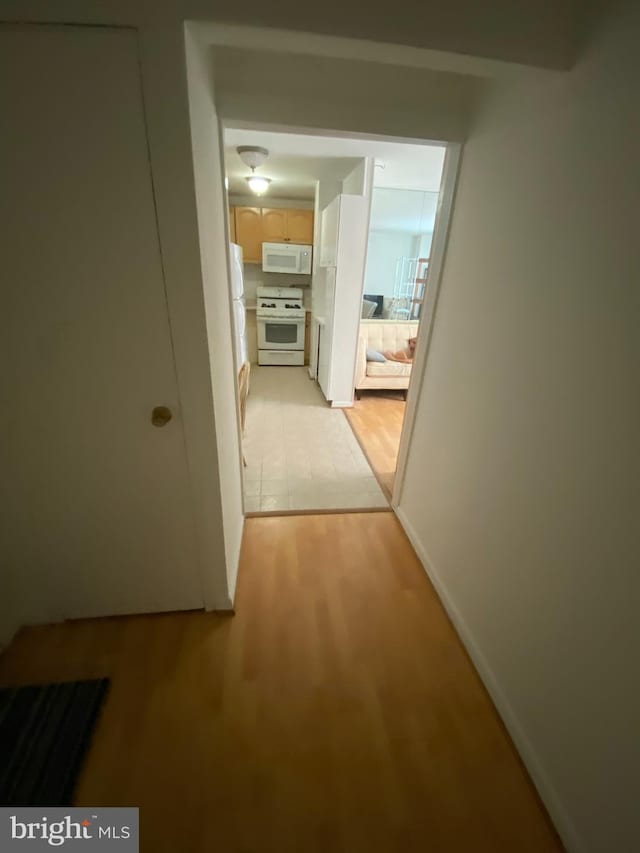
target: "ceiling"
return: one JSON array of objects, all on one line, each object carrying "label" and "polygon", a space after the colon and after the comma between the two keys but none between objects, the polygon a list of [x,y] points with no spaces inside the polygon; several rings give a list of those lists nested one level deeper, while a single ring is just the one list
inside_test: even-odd
[{"label": "ceiling", "polygon": [[398,143],[367,138],[335,137],[233,128],[225,128],[225,165],[231,194],[248,194],[246,180],[251,170],[243,164],[236,151],[238,145],[257,145],[268,149],[270,153],[266,163],[255,172],[271,179],[272,183],[265,197],[313,200],[316,180],[340,181],[354,168],[360,158],[369,157],[375,159],[374,186],[428,190],[438,192],[445,151],[443,146]]},{"label": "ceiling", "polygon": [[[341,181],[357,165],[357,158],[284,155],[270,153],[267,162],[256,170],[256,174],[270,178],[272,182],[265,197],[307,200],[314,200],[316,180]],[[252,172],[241,160],[233,145],[225,148],[225,159],[226,173],[229,180],[229,193],[243,195],[251,193],[245,180]],[[262,144],[254,142],[244,142],[239,144]]]}]

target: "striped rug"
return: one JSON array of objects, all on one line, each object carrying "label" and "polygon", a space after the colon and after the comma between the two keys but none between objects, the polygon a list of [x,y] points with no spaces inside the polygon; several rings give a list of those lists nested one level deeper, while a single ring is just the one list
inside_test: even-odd
[{"label": "striped rug", "polygon": [[0,689],[0,805],[33,805],[66,806],[72,804],[74,790],[90,740],[109,686],[109,679],[99,679],[42,685]]}]

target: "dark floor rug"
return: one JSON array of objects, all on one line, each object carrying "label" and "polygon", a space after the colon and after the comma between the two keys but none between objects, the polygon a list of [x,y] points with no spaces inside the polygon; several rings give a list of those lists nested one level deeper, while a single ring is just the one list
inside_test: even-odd
[{"label": "dark floor rug", "polygon": [[109,679],[102,679],[0,689],[0,805],[32,805],[67,806],[72,804],[74,790],[90,740],[109,686]]}]

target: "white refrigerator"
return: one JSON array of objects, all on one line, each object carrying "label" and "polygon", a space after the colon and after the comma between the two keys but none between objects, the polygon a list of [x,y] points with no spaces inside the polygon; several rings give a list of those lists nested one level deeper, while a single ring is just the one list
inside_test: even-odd
[{"label": "white refrigerator", "polygon": [[238,245],[231,242],[231,286],[234,346],[237,370],[239,370],[242,364],[248,360],[247,339],[246,310],[244,290],[242,248]]}]

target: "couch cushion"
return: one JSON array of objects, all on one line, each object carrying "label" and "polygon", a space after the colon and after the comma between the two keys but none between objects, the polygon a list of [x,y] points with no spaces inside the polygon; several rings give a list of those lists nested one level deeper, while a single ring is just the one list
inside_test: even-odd
[{"label": "couch cushion", "polygon": [[418,327],[418,322],[373,320],[365,320],[360,322],[360,336],[364,338],[366,348],[373,349],[383,352],[387,350],[394,352],[408,349],[408,339],[417,335]]},{"label": "couch cushion", "polygon": [[412,364],[392,361],[387,361],[383,363],[375,362],[368,362],[366,372],[367,376],[379,377],[394,376],[410,376]]}]

